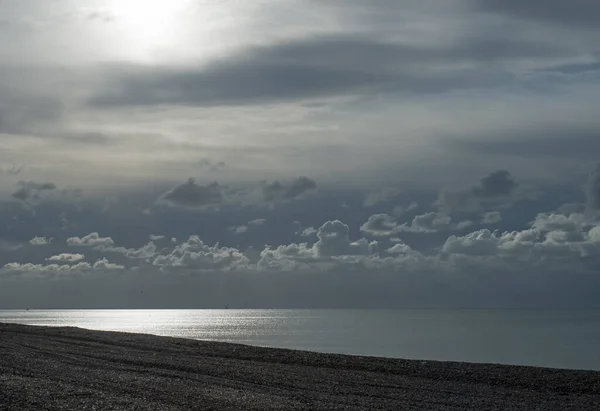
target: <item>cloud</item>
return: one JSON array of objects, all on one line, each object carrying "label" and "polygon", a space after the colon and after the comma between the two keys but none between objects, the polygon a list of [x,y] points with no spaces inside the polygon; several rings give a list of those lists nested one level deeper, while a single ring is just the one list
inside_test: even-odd
[{"label": "cloud", "polygon": [[25,165],[21,164],[14,164],[8,165],[0,164],[0,174],[13,175],[17,175],[21,173],[25,168]]},{"label": "cloud", "polygon": [[24,202],[28,202],[32,200],[39,200],[44,192],[56,190],[57,186],[53,183],[49,182],[43,183],[39,183],[31,181],[19,181],[18,184],[20,188],[12,194],[13,198],[20,200]]},{"label": "cloud", "polygon": [[483,214],[481,221],[482,224],[489,224],[491,225],[496,224],[502,221],[502,216],[500,212],[498,211],[494,211],[490,212],[487,212]]},{"label": "cloud", "polygon": [[376,214],[369,217],[368,221],[360,227],[361,232],[374,236],[387,237],[392,236],[401,232],[424,233],[431,233],[454,228],[461,230],[473,224],[469,221],[464,221],[453,227],[451,223],[452,221],[450,216],[434,212],[430,212],[422,215],[415,216],[410,223],[398,224],[395,217],[385,214]]},{"label": "cloud", "polygon": [[402,231],[420,233],[431,233],[446,229],[451,229],[451,216],[440,214],[436,212],[431,212],[421,215],[415,216],[410,224],[405,223],[398,227],[398,231]]},{"label": "cloud", "polygon": [[[198,68],[152,67],[123,66],[113,72],[109,82],[90,100],[90,104],[101,107],[163,105],[209,106],[214,105],[238,105],[319,97],[398,92],[417,93],[440,93],[446,91],[495,84],[498,73],[490,76],[488,64],[493,63],[507,63],[533,58],[546,59],[573,56],[576,52],[559,44],[496,35],[492,31],[484,33],[479,32],[457,39],[453,43],[441,42],[424,46],[417,43],[385,41],[356,33],[344,34],[315,35],[268,45],[243,49]],[[480,65],[487,68],[487,73],[475,69]]]},{"label": "cloud", "polygon": [[364,238],[354,242],[349,239],[349,226],[338,220],[334,220],[325,222],[319,229],[316,234],[318,240],[314,245],[310,247],[305,243],[280,246],[274,249],[267,247],[263,252],[263,257],[266,257],[278,259],[278,256],[293,256],[313,259],[344,256],[369,255],[373,250],[376,245],[375,241],[370,243]]},{"label": "cloud", "polygon": [[368,193],[364,201],[363,205],[366,207],[371,207],[378,204],[386,202],[398,196],[402,192],[399,189],[391,187],[384,187],[380,189],[369,193]]},{"label": "cloud", "polygon": [[65,264],[50,264],[46,265],[42,264],[23,263],[9,263],[3,266],[0,270],[0,275],[5,276],[20,276],[27,277],[50,278],[61,276],[82,275],[94,272],[100,272],[121,271],[126,268],[121,265],[112,263],[105,259],[101,259],[92,264],[85,262],[79,262],[73,265]]},{"label": "cloud", "polygon": [[222,161],[214,162],[208,159],[205,158],[200,160],[197,164],[200,168],[208,169],[210,171],[217,172],[215,171],[220,171],[226,168],[226,164]]},{"label": "cloud", "polygon": [[85,259],[85,256],[82,254],[60,253],[62,254],[55,255],[48,258],[47,260],[51,261],[66,262],[77,262]]},{"label": "cloud", "polygon": [[308,228],[303,229],[301,233],[300,234],[301,237],[309,237],[314,235],[317,234],[318,230],[316,228],[312,227],[308,227]]},{"label": "cloud", "polygon": [[149,259],[154,257],[157,252],[157,248],[154,242],[150,240],[150,242],[138,249],[133,248],[117,247],[111,246],[107,244],[99,244],[94,247],[97,250],[105,252],[118,253],[128,258],[135,259]]},{"label": "cloud", "polygon": [[317,234],[318,241],[314,244],[314,248],[318,256],[360,255],[365,255],[370,253],[375,243],[369,243],[365,238],[352,243],[349,238],[349,226],[338,220],[327,222],[320,227]]},{"label": "cloud", "polygon": [[479,184],[462,191],[457,191],[443,190],[438,199],[437,204],[440,208],[450,210],[469,210],[476,209],[485,204],[493,204],[498,202],[507,201],[515,194],[518,184],[507,170],[499,170],[493,172],[488,175],[481,178]]},{"label": "cloud", "polygon": [[387,253],[392,254],[404,254],[411,253],[412,249],[407,245],[401,242],[397,244],[386,250]]},{"label": "cloud", "polygon": [[152,234],[148,236],[151,241],[159,241],[165,239],[165,236],[163,235],[158,235]]},{"label": "cloud", "polygon": [[214,182],[205,186],[197,184],[192,177],[186,183],[180,184],[174,187],[160,198],[161,202],[171,206],[194,209],[221,205],[225,200],[224,188],[216,182]]},{"label": "cloud", "polygon": [[390,236],[400,231],[400,227],[392,216],[385,214],[377,214],[370,216],[367,222],[360,227],[360,231],[373,236]]},{"label": "cloud", "polygon": [[236,234],[242,234],[248,232],[249,228],[249,227],[245,225],[240,225],[242,226],[234,226],[230,228],[231,231]]},{"label": "cloud", "polygon": [[31,245],[38,246],[46,245],[50,244],[52,240],[51,238],[41,237],[35,236],[37,237],[32,238],[29,242]]},{"label": "cloud", "polygon": [[[504,232],[492,231],[485,229],[474,232],[464,236],[452,236],[447,239],[443,247],[443,252],[456,255],[493,258],[499,260],[504,259],[510,261],[514,264],[524,263],[538,265],[542,265],[550,261],[561,261],[568,264],[574,264],[583,258],[600,254],[600,235],[599,227],[587,223],[583,215],[575,215],[568,216],[557,214],[550,214],[540,213],[531,224],[531,228],[520,231]],[[547,268],[552,268],[549,262]]]},{"label": "cloud", "polygon": [[338,220],[333,220],[325,223],[317,230],[317,241],[312,246],[306,243],[295,243],[273,247],[267,247],[261,252],[261,256],[256,268],[260,270],[309,271],[326,271],[344,267],[348,269],[354,268],[365,270],[386,267],[391,268],[397,263],[416,258],[421,255],[412,251],[410,255],[399,253],[400,249],[396,249],[398,255],[394,258],[380,258],[376,253],[379,244],[375,242],[370,242],[363,238],[356,241],[352,241],[349,234],[350,230],[348,225]]},{"label": "cloud", "polygon": [[263,219],[257,219],[249,221],[246,225],[234,226],[230,227],[230,231],[231,231],[236,234],[242,234],[248,232],[251,228],[261,226],[267,223],[267,219],[261,218]]},{"label": "cloud", "polygon": [[71,246],[86,247],[109,247],[114,246],[114,241],[109,237],[101,237],[96,231],[80,238],[78,237],[71,237],[66,240],[67,245]]},{"label": "cloud", "polygon": [[307,177],[302,176],[290,182],[285,182],[275,181],[270,183],[264,182],[261,183],[261,187],[264,201],[269,202],[273,202],[293,200],[301,197],[308,193],[315,191],[317,188],[317,183],[313,180]]},{"label": "cloud", "polygon": [[167,255],[160,255],[155,258],[153,264],[164,270],[174,269],[177,270],[215,270],[230,271],[245,268],[247,268],[250,262],[248,258],[237,249],[228,247],[222,247],[217,244],[213,246],[206,245],[198,236],[191,236],[187,241],[178,245]]}]

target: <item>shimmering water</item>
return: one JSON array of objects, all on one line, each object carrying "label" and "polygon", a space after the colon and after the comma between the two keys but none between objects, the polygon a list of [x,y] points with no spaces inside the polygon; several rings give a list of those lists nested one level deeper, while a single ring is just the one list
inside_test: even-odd
[{"label": "shimmering water", "polygon": [[30,310],[0,310],[0,322],[12,322],[34,325],[59,326],[75,326],[91,329],[125,331],[170,336],[326,352],[419,359],[497,363],[600,370],[600,311],[452,310]]}]

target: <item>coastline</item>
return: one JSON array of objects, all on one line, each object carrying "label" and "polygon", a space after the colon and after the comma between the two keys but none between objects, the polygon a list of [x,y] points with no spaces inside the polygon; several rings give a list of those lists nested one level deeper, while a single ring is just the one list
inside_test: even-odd
[{"label": "coastline", "polygon": [[600,402],[600,372],[500,365],[408,360],[328,354],[136,334],[87,330],[77,328],[28,326],[12,324],[0,324],[0,410],[100,409],[105,410],[300,410],[369,410],[378,409],[403,410],[593,410]]}]

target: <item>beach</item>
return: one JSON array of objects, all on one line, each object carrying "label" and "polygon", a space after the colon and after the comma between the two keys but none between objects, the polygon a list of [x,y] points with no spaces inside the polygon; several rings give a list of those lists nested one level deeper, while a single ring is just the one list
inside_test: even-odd
[{"label": "beach", "polygon": [[144,335],[58,327],[39,327],[0,323],[0,410],[594,410],[600,403],[600,372],[499,365],[407,360],[327,354]]}]

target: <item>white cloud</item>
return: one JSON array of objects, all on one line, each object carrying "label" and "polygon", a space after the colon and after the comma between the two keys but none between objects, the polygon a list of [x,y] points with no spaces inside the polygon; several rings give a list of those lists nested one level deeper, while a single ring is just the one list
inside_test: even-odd
[{"label": "white cloud", "polygon": [[149,237],[150,240],[153,241],[159,241],[165,239],[165,236],[163,235],[159,235],[151,234]]},{"label": "white cloud", "polygon": [[49,278],[66,275],[82,275],[94,272],[102,272],[121,271],[126,268],[122,265],[111,263],[105,259],[101,259],[92,264],[85,262],[79,262],[73,265],[65,264],[50,264],[46,265],[42,264],[23,263],[9,263],[3,266],[0,270],[0,275]]},{"label": "white cloud", "polygon": [[71,237],[66,240],[67,245],[71,246],[86,247],[100,247],[98,248],[106,247],[110,247],[114,245],[114,241],[109,237],[100,237],[99,232],[94,232],[82,237]]},{"label": "white cloud", "polygon": [[392,216],[385,214],[376,214],[369,217],[368,221],[363,224],[360,228],[361,232],[374,236],[389,236],[401,231],[400,227]]},{"label": "white cloud", "polygon": [[267,223],[267,219],[263,218],[258,219],[252,220],[248,222],[248,225],[252,225],[257,226],[264,225]]},{"label": "white cloud", "polygon": [[317,232],[318,241],[311,246],[306,243],[292,244],[265,248],[262,252],[258,267],[266,269],[298,270],[309,269],[324,269],[341,264],[352,264],[369,260],[377,248],[378,242],[369,242],[363,238],[352,242],[349,237],[349,226],[338,220],[325,222]]},{"label": "white cloud", "polygon": [[491,231],[486,229],[477,231],[464,236],[452,236],[447,239],[443,247],[444,253],[472,256],[484,256],[498,258],[507,258],[517,261],[540,264],[550,260],[561,260],[574,263],[581,258],[600,254],[600,243],[597,235],[597,227],[586,224],[583,215],[573,215],[569,216],[553,214],[539,214],[531,224],[531,228],[520,231],[505,232]]},{"label": "white cloud", "polygon": [[396,244],[392,247],[386,250],[387,253],[394,254],[407,254],[413,251],[412,250],[408,245],[407,245],[403,243],[400,243]]},{"label": "white cloud", "polygon": [[316,228],[312,227],[308,227],[308,228],[303,229],[301,233],[300,234],[301,237],[309,237],[314,235],[317,234],[318,230]]},{"label": "white cloud", "polygon": [[451,228],[451,216],[445,215],[435,212],[431,212],[426,214],[415,216],[410,225],[406,223],[398,227],[398,231],[402,231],[420,233],[431,233]]},{"label": "white cloud", "polygon": [[86,258],[83,254],[75,253],[77,254],[67,253],[60,253],[62,254],[55,255],[48,258],[47,260],[51,261],[68,262],[77,262],[82,260]]},{"label": "white cloud", "polygon": [[373,242],[370,243],[364,238],[352,243],[349,238],[349,226],[338,220],[327,222],[320,227],[317,233],[318,240],[313,247],[318,256],[365,255],[371,254],[372,248],[377,244]]},{"label": "white cloud", "polygon": [[153,264],[165,270],[170,269],[207,270],[218,270],[229,271],[248,267],[250,262],[248,258],[241,252],[237,249],[229,247],[222,247],[217,244],[213,246],[206,245],[198,236],[191,236],[187,241],[178,245],[167,255],[158,255],[154,260]]},{"label": "white cloud", "polygon": [[122,254],[126,257],[134,259],[149,259],[155,256],[157,251],[157,247],[153,241],[151,241],[138,249],[132,248],[119,247],[107,246],[98,246],[94,249],[100,250],[104,252],[110,252]]},{"label": "white cloud", "polygon": [[35,236],[37,237],[32,238],[29,242],[31,245],[38,246],[46,245],[50,244],[52,240],[51,238],[41,237]]}]

